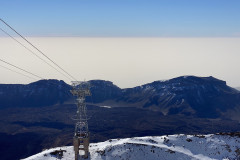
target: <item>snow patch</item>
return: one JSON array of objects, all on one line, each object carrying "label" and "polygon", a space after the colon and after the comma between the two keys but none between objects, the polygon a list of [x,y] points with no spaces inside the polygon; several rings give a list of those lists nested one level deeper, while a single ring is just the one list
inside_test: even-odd
[{"label": "snow patch", "polygon": [[99,107],[106,108],[113,108],[110,106],[101,106]]},{"label": "snow patch", "polygon": [[[89,160],[112,160],[110,159],[119,160],[146,160],[154,160],[158,159],[165,160],[207,160],[218,160],[220,159],[225,160],[236,159],[240,159],[240,138],[236,136],[216,135],[186,135],[180,134],[182,135],[159,136],[153,137],[140,137],[120,139],[112,139],[104,142],[96,143],[91,143],[89,148],[90,152]],[[60,147],[47,150],[40,153],[27,158],[24,160],[54,160],[58,159],[65,160],[70,160],[74,159],[74,152],[72,146],[67,146],[65,147]],[[61,153],[63,157],[57,157],[55,153]]]}]

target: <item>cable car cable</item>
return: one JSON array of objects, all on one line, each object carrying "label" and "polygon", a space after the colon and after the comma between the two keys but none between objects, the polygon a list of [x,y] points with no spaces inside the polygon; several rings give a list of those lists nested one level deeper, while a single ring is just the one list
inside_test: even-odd
[{"label": "cable car cable", "polygon": [[4,63],[9,65],[13,67],[23,71],[27,73],[32,75],[41,79],[45,79],[41,77],[28,71],[17,66],[5,61],[1,59],[0,60],[0,61],[4,62]]},{"label": "cable car cable", "polygon": [[1,21],[12,30],[18,35],[22,38],[29,44],[44,56],[50,61],[54,64],[69,76],[74,80],[78,81],[77,80],[76,78],[75,78],[66,71],[55,62],[51,59],[39,49],[34,45],[30,42],[23,36],[19,33],[7,23],[3,20],[0,18],[0,22]]},{"label": "cable car cable", "polygon": [[24,76],[34,80],[38,80],[34,78],[19,72],[13,70],[4,66],[0,65],[0,67],[4,68],[11,71]]},{"label": "cable car cable", "polygon": [[3,32],[19,44],[30,52],[38,58],[40,59],[48,65],[54,69],[62,75],[70,80],[72,80],[70,78],[61,72],[56,68],[49,63],[45,60],[39,56],[34,52],[30,49],[20,42],[15,38],[8,33],[0,27],[0,30]]}]

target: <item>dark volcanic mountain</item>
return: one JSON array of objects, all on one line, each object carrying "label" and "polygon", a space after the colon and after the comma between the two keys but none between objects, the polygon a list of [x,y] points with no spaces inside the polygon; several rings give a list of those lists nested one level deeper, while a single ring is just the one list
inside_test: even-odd
[{"label": "dark volcanic mountain", "polygon": [[[165,81],[157,81],[137,87],[125,89],[121,89],[109,81],[97,80],[90,80],[92,96],[87,98],[87,102],[102,105],[106,105],[114,107],[134,107],[147,109],[161,112],[165,115],[176,115],[174,114],[189,115],[199,117],[217,118],[230,110],[233,110],[240,107],[240,94],[237,90],[227,86],[225,81],[219,80],[213,77],[206,77],[184,76]],[[0,85],[0,108],[13,107],[35,107],[51,105],[74,100],[70,93],[71,86],[62,81],[52,80],[42,80],[26,85],[16,85],[4,84]]]},{"label": "dark volcanic mountain", "polygon": [[[0,108],[19,107],[39,107],[52,105],[57,104],[61,104],[68,101],[73,101],[73,97],[69,91],[73,88],[67,84],[63,81],[53,80],[41,80],[36,82],[25,85],[21,84],[0,84]],[[91,85],[91,89],[92,95],[91,97],[87,97],[87,101],[93,103],[97,103],[102,102],[109,99],[115,99],[121,96],[122,90],[109,81],[97,80],[89,81]]]},{"label": "dark volcanic mountain", "polygon": [[[87,98],[88,103],[87,107],[89,119],[89,129],[91,133],[91,142],[98,142],[113,138],[121,138],[141,136],[158,136],[162,135],[183,133],[188,134],[204,134],[230,131],[235,132],[240,130],[239,116],[240,112],[240,92],[226,85],[226,82],[217,79],[212,77],[201,77],[188,76],[175,78],[167,81],[158,81],[133,88],[121,89],[109,81],[97,80],[90,80],[92,96]],[[74,99],[70,93],[71,86],[62,81],[52,80],[42,80],[26,85],[4,84],[0,84],[0,151],[1,159],[12,160],[24,158],[48,148],[65,145],[72,145],[72,138],[74,130],[74,122],[70,119],[76,112],[76,107],[74,103]],[[113,108],[100,107],[98,106],[110,106]]]},{"label": "dark volcanic mountain", "polygon": [[165,81],[157,81],[137,87],[125,89],[121,89],[114,85],[110,82],[104,81],[91,81],[93,87],[92,89],[94,102],[100,103],[102,105],[107,105],[115,107],[135,107],[153,110],[154,111],[159,111],[166,115],[176,115],[174,114],[189,115],[198,117],[215,118],[220,117],[226,113],[233,110],[237,110],[240,106],[240,92],[226,85],[226,81],[219,80],[213,77],[206,77],[184,76]]},{"label": "dark volcanic mountain", "polygon": [[191,115],[195,115],[199,117],[219,117],[221,113],[234,108],[240,106],[240,94],[237,90],[227,86],[225,81],[219,80],[213,77],[202,77],[187,76],[175,78],[167,81],[157,81],[145,85],[123,90],[123,96],[118,98],[116,101],[121,101],[126,102],[129,104],[135,104],[141,107],[160,111],[168,115],[176,114]]},{"label": "dark volcanic mountain", "polygon": [[33,107],[46,106],[64,102],[71,98],[71,95],[69,91],[72,88],[63,81],[53,80],[41,80],[36,82],[25,85],[19,84],[0,84],[0,108],[15,107]]}]

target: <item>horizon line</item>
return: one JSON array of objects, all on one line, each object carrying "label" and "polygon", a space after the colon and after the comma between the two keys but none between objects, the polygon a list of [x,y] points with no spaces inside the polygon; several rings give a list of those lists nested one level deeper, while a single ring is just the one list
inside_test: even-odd
[{"label": "horizon line", "polygon": [[[42,35],[36,36],[38,35],[34,35],[30,36],[26,36],[24,37],[35,38],[240,38],[240,36],[46,36]],[[11,38],[8,36],[4,36],[0,35],[0,38]],[[15,38],[20,37],[18,36],[12,36]]]},{"label": "horizon line", "polygon": [[[191,77],[191,76],[199,78],[205,78],[212,77],[219,80],[224,81],[225,81],[227,86],[237,89],[235,88],[239,88],[239,86],[232,86],[228,85],[227,81],[225,80],[223,80],[213,76],[204,76],[188,75],[181,75],[183,76],[178,76],[167,79],[162,79],[156,80],[149,82],[139,85],[134,86],[136,85],[132,86],[134,87],[119,87],[118,84],[114,84],[117,86],[122,89],[132,88],[144,85],[158,81],[164,81],[162,82],[177,78],[184,77]],[[34,81],[32,81],[28,83],[1,83],[0,81],[0,84],[15,84],[26,85],[37,82],[43,80],[48,80],[46,81],[51,80],[63,81],[67,84],[70,85],[72,84],[68,84],[65,80],[61,79],[54,78],[50,78],[48,79],[41,79]],[[90,79],[86,81],[100,80],[103,81],[108,81],[113,83],[114,85],[113,81],[104,79]]]}]

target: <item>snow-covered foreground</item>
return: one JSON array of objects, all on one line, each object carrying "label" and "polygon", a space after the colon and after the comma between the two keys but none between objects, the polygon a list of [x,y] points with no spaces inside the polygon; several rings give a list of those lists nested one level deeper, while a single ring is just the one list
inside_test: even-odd
[{"label": "snow-covered foreground", "polygon": [[[121,139],[114,139],[103,142],[90,144],[90,155],[89,159],[94,160],[157,160],[199,160],[197,159],[206,160],[214,159],[235,160],[240,159],[240,138],[236,136],[220,135],[194,135],[171,135],[169,136],[147,137],[141,137]],[[74,160],[73,146],[65,146],[46,150],[40,153],[27,158],[24,160],[52,160],[61,159],[61,157],[56,155],[57,151],[63,152],[62,160]]]}]

